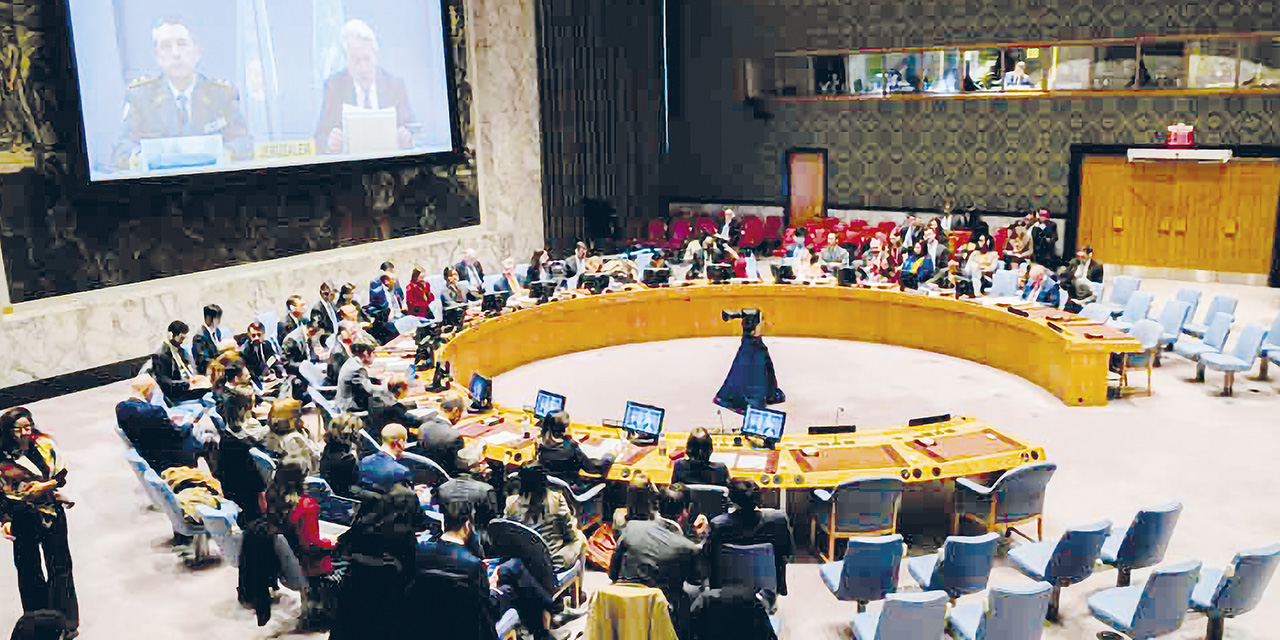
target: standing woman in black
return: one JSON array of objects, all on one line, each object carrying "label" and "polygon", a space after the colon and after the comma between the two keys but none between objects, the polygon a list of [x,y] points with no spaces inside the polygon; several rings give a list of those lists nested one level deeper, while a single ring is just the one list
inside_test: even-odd
[{"label": "standing woman in black", "polygon": [[0,414],[0,531],[12,543],[20,596],[24,612],[53,609],[65,614],[68,638],[77,637],[79,618],[67,534],[67,522],[63,502],[56,490],[66,484],[66,471],[56,452],[53,440],[36,429],[32,415],[26,408],[17,407]]}]

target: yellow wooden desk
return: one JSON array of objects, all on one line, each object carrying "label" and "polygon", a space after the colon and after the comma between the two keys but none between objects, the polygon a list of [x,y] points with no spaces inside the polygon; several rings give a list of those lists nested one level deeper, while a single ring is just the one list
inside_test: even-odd
[{"label": "yellow wooden desk", "polygon": [[475,371],[490,378],[530,363],[565,354],[624,344],[698,337],[741,336],[738,322],[721,322],[720,313],[726,309],[758,308],[765,314],[760,333],[766,338],[784,336],[841,339],[886,344],[925,350],[970,360],[1019,375],[1050,391],[1069,406],[1106,405],[1109,354],[1140,351],[1138,341],[1126,335],[1067,322],[1050,323],[1045,312],[1033,310],[1025,317],[1014,315],[1005,308],[950,298],[886,290],[816,286],[758,284],[696,285],[643,289],[574,298],[516,311],[469,326],[440,350],[440,357],[452,363],[455,379],[466,382]]}]

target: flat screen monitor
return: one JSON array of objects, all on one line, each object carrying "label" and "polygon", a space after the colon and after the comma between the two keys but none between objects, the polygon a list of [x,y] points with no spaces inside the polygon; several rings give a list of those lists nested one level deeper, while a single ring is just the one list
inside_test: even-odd
[{"label": "flat screen monitor", "polygon": [[733,275],[733,269],[732,265],[721,263],[714,263],[707,266],[707,270],[708,280],[713,283],[724,283],[731,279]]},{"label": "flat screen monitor", "polygon": [[497,314],[501,312],[505,306],[510,293],[506,291],[485,292],[482,304],[482,311],[487,314]]},{"label": "flat screen monitor", "polygon": [[556,286],[556,282],[551,280],[538,280],[530,283],[529,287],[530,293],[530,297],[541,302],[545,302],[549,300],[554,293]]},{"label": "flat screen monitor", "polygon": [[628,401],[622,424],[623,428],[638,435],[655,437],[660,434],[665,413],[664,409],[654,406]]},{"label": "flat screen monitor", "polygon": [[791,281],[795,279],[794,270],[792,266],[788,264],[774,264],[770,266],[776,283],[781,283]]},{"label": "flat screen monitor", "polygon": [[840,266],[837,272],[837,283],[839,286],[848,287],[852,286],[856,283],[857,275],[857,271],[856,267],[850,266]]},{"label": "flat screen monitor", "polygon": [[492,381],[478,373],[473,373],[468,386],[469,393],[473,400],[474,406],[488,406],[491,402]]},{"label": "flat screen monitor", "polygon": [[668,268],[646,268],[643,273],[643,283],[648,286],[657,286],[668,283],[671,278],[671,270]]},{"label": "flat screen monitor", "polygon": [[454,329],[461,329],[465,322],[466,305],[456,305],[451,307],[447,307],[443,309],[443,323],[444,327]]},{"label": "flat screen monitor", "polygon": [[742,431],[745,435],[760,437],[766,440],[777,440],[781,438],[785,426],[786,414],[780,411],[764,408],[748,407],[745,413]]},{"label": "flat screen monitor", "polygon": [[334,163],[444,153],[456,150],[451,102],[448,16],[442,0],[249,0],[207,2],[144,0],[68,0],[84,146],[90,181],[109,181]]},{"label": "flat screen monitor", "polygon": [[549,414],[564,410],[566,400],[565,396],[553,393],[543,390],[539,390],[537,394],[534,406],[534,418],[541,419]]},{"label": "flat screen monitor", "polygon": [[601,294],[610,284],[610,276],[607,274],[583,274],[581,277],[581,287],[586,289],[595,294]]}]

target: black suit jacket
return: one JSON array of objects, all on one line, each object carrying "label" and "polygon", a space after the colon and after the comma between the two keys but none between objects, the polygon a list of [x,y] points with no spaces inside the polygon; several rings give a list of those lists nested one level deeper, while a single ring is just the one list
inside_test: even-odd
[{"label": "black suit jacket", "polygon": [[[503,515],[502,500],[500,494],[490,484],[466,475],[452,478],[435,489],[436,500],[441,509],[451,503],[457,504],[466,503],[472,506],[473,518],[476,534],[469,543],[469,550],[483,558],[485,548],[488,546],[487,527],[489,522]],[[476,548],[470,547],[473,542]]]},{"label": "black suit jacket", "polygon": [[408,593],[408,605],[431,608],[432,637],[472,640],[497,640],[493,603],[483,562],[469,551],[453,543],[436,539],[418,542],[416,552],[414,579]]},{"label": "black suit jacket", "polygon": [[673,470],[672,483],[715,485],[728,487],[729,473],[726,464],[714,462],[704,462],[683,457],[675,462]]},{"label": "black suit jacket", "polygon": [[332,334],[335,332],[338,313],[337,312],[336,302],[330,302],[318,301],[312,306],[312,310],[320,309],[323,316],[320,323],[321,328],[325,334]]},{"label": "black suit jacket", "polygon": [[175,350],[186,363],[190,371],[195,372],[194,366],[182,348],[170,349],[167,342],[157,352],[152,355],[152,373],[166,398],[172,399],[181,396],[190,390],[190,383],[183,378],[180,367],[173,354]]},{"label": "black suit jacket", "polygon": [[685,582],[697,582],[696,566],[699,548],[680,533],[672,530],[663,522],[657,520],[629,521],[616,544],[608,573],[611,580],[642,584],[662,590],[679,621],[685,620],[691,603],[683,588]]},{"label": "black suit jacket", "polygon": [[787,595],[786,569],[788,558],[795,554],[791,529],[785,513],[774,509],[762,509],[747,511],[738,510],[715,517],[711,522],[711,530],[704,550],[711,579],[711,588],[721,587],[718,571],[718,557],[723,544],[747,545],[769,543],[774,547],[778,589],[778,595]]},{"label": "black suit jacket", "polygon": [[240,354],[253,380],[260,382],[271,373],[281,376],[284,372],[281,355],[277,354],[273,345],[265,340],[259,343],[247,342],[241,347]]},{"label": "black suit jacket", "polygon": [[[1104,274],[1104,265],[1096,260],[1091,260],[1087,270],[1087,280],[1099,283],[1103,282]],[[1068,282],[1074,280],[1076,271],[1079,267],[1082,261],[1078,258],[1074,258],[1068,264],[1062,275],[1064,282]]]},{"label": "black suit jacket", "polygon": [[[342,127],[342,112],[344,104],[356,105],[355,83],[350,73],[345,70],[332,76],[325,82],[324,99],[316,135],[317,150],[321,153],[330,153],[328,146],[328,138],[331,130]],[[397,125],[402,127],[414,121],[414,116],[409,104],[408,93],[402,80],[379,68],[375,82],[379,109],[395,108],[397,115]]]},{"label": "black suit jacket", "polygon": [[217,358],[219,352],[216,342],[206,326],[201,326],[200,331],[192,338],[192,353],[197,373],[204,374],[207,372],[208,364],[213,360]]},{"label": "black suit jacket", "polygon": [[277,342],[282,348],[287,336],[300,326],[305,323],[306,317],[300,320],[294,317],[290,314],[286,313],[285,319],[278,324],[277,338]]},{"label": "black suit jacket", "polygon": [[456,473],[458,452],[464,447],[464,441],[456,428],[444,421],[438,420],[431,423],[426,424],[421,428],[417,448],[418,453],[436,462],[451,476]]}]

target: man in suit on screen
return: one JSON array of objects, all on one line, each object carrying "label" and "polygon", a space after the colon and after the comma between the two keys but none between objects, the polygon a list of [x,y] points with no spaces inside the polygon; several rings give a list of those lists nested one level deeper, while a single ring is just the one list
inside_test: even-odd
[{"label": "man in suit on screen", "polygon": [[166,18],[152,30],[155,59],[161,71],[160,76],[139,78],[126,90],[122,132],[116,146],[114,160],[120,169],[129,169],[140,152],[142,139],[222,135],[224,148],[233,161],[251,159],[253,148],[246,122],[241,113],[238,91],[228,81],[208,78],[197,71],[202,52],[187,26],[177,18]]},{"label": "man in suit on screen", "polygon": [[366,23],[354,18],[343,25],[340,36],[346,61],[345,69],[329,78],[325,83],[324,100],[316,136],[317,147],[322,153],[333,154],[343,153],[348,142],[343,131],[342,120],[344,105],[371,110],[395,108],[396,114],[398,145],[402,150],[412,147],[412,137],[407,125],[415,121],[404,82],[378,66],[379,47],[376,35]]}]

